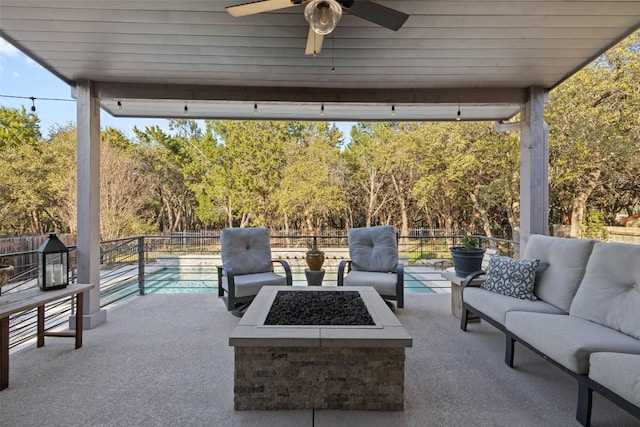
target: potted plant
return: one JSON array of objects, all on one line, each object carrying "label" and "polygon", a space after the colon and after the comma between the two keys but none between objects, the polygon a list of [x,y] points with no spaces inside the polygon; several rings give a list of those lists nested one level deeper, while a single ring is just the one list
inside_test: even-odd
[{"label": "potted plant", "polygon": [[8,283],[9,280],[14,269],[14,268],[9,262],[8,258],[0,258],[0,288]]},{"label": "potted plant", "polygon": [[467,235],[462,238],[461,245],[450,247],[456,276],[465,277],[474,272],[481,270],[483,257],[485,250],[479,246],[479,242],[477,238],[471,235]]},{"label": "potted plant", "polygon": [[315,236],[308,246],[308,249],[306,253],[306,261],[310,271],[320,271],[324,262],[324,252],[317,246],[317,240]]}]

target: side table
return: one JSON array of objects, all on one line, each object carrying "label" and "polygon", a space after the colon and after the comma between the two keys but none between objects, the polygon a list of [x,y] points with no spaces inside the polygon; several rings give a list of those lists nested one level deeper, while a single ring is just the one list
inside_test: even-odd
[{"label": "side table", "polygon": [[[455,317],[460,318],[462,311],[462,285],[466,277],[457,276],[454,271],[446,271],[441,273],[441,276],[445,279],[450,281],[451,285],[451,312]],[[484,280],[483,278],[479,278],[473,280],[468,286],[480,287]],[[480,318],[476,316],[469,316],[468,322],[472,323],[476,323],[480,322]]]},{"label": "side table", "polygon": [[324,269],[318,270],[313,270],[305,269],[305,275],[307,280],[308,286],[322,286],[322,282],[325,274],[325,270]]},{"label": "side table", "polygon": [[[36,288],[4,295],[0,300],[0,390],[7,389],[9,382],[9,316],[18,313],[32,309],[37,307],[37,335],[36,344],[38,348],[44,346],[44,339],[49,336],[74,338],[76,350],[82,346],[83,324],[83,293],[95,286],[88,284],[74,284],[58,290],[42,291]],[[55,332],[45,330],[45,304],[62,299],[68,297],[75,297],[76,308],[75,329],[71,331]]]}]

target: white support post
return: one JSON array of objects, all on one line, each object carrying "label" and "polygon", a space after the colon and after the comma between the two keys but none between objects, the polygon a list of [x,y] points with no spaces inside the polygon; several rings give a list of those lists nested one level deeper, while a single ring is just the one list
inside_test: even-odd
[{"label": "white support post", "polygon": [[530,234],[539,234],[548,235],[549,197],[548,169],[549,163],[549,134],[547,125],[544,120],[544,105],[548,99],[547,91],[540,87],[529,87],[528,92],[528,99],[521,113],[520,168],[520,253],[524,253]]},{"label": "white support post", "polygon": [[[84,292],[83,309],[83,321],[84,329],[91,329],[105,322],[107,317],[106,310],[100,310],[100,115],[99,101],[95,96],[93,82],[86,80],[79,80],[76,87],[75,93],[77,101],[77,282],[83,284],[92,284],[97,285],[88,292]],[[73,315],[70,321],[74,321]]]}]

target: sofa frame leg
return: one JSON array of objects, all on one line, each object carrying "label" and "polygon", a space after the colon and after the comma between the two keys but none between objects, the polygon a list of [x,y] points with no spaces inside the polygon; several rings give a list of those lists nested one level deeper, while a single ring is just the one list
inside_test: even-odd
[{"label": "sofa frame leg", "polygon": [[587,376],[578,376],[578,400],[577,409],[576,420],[586,427],[590,427],[590,422],[592,407],[592,396],[593,390],[589,387],[588,380]]},{"label": "sofa frame leg", "polygon": [[515,340],[511,334],[507,332],[505,335],[506,340],[505,347],[505,362],[509,367],[513,367],[514,353]]}]

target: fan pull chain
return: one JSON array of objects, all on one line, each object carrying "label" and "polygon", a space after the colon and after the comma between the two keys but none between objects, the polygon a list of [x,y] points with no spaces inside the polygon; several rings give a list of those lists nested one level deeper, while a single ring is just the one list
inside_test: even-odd
[{"label": "fan pull chain", "polygon": [[336,31],[332,32],[332,38],[331,36],[332,42],[332,67],[331,72],[334,72],[335,70],[335,32]]}]

